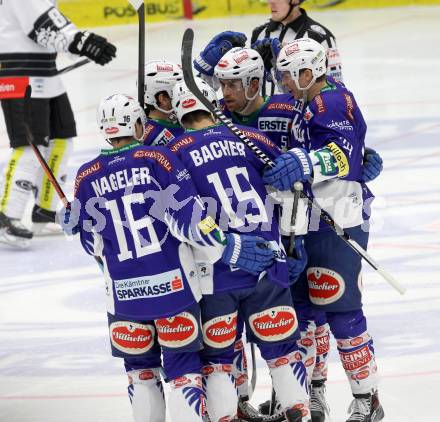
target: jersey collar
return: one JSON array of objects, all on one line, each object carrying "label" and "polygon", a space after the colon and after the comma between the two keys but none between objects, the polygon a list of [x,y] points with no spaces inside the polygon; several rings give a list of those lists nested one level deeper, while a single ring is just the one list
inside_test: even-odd
[{"label": "jersey collar", "polygon": [[107,149],[102,149],[100,153],[100,154],[105,156],[117,154],[122,153],[129,150],[137,147],[141,145],[139,142],[135,141],[131,142],[131,143],[119,148]]}]

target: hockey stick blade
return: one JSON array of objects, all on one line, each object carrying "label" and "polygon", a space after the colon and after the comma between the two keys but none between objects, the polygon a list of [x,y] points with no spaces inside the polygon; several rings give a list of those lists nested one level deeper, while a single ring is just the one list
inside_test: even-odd
[{"label": "hockey stick blade", "polygon": [[252,142],[237,128],[232,123],[228,118],[207,99],[199,89],[195,81],[192,68],[192,53],[194,37],[193,29],[187,28],[184,33],[182,43],[181,57],[183,74],[185,83],[189,89],[208,109],[212,113],[236,136],[263,162],[270,167],[274,165],[271,159]]},{"label": "hockey stick blade", "polygon": [[40,151],[34,142],[34,138],[30,127],[31,109],[31,105],[30,101],[32,92],[32,87],[28,85],[25,92],[24,103],[24,127],[26,135],[26,139],[29,144],[33,150],[48,179],[54,188],[63,203],[65,207],[69,207],[69,203],[61,187],[56,179],[54,175]]},{"label": "hockey stick blade", "polygon": [[[273,161],[235,127],[231,121],[207,99],[199,89],[195,81],[192,69],[192,52],[194,37],[193,29],[187,28],[184,33],[182,43],[181,57],[182,61],[182,67],[185,83],[189,89],[207,108],[212,113],[235,135],[265,164],[270,167],[274,166]],[[301,192],[301,197],[307,200],[309,207],[314,207],[320,213],[320,218],[334,230],[348,246],[349,246],[361,257],[401,294],[405,293],[405,288],[387,272],[377,266],[374,261],[360,245],[349,237],[349,235],[340,227],[336,223],[330,215],[316,204],[312,199],[303,192]]]}]

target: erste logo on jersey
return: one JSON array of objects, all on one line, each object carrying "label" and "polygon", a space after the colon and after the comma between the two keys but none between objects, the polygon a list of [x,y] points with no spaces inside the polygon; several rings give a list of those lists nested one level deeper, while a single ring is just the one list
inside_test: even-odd
[{"label": "erste logo on jersey", "polygon": [[307,278],[309,289],[309,297],[313,304],[320,305],[327,305],[335,302],[342,297],[345,291],[345,283],[343,277],[335,271],[321,267],[310,267],[307,271]]},{"label": "erste logo on jersey", "polygon": [[155,321],[158,336],[158,340],[161,346],[164,346],[170,348],[178,348],[191,344],[198,336],[198,324],[194,316],[187,312],[183,312],[173,317],[160,319]]},{"label": "erste logo on jersey", "polygon": [[122,352],[133,355],[137,355],[145,353],[152,348],[154,341],[155,329],[153,325],[136,323],[127,321],[118,321],[110,324],[109,328],[111,343],[113,347]]},{"label": "erste logo on jersey", "polygon": [[203,337],[206,344],[214,348],[224,348],[232,345],[235,341],[237,333],[237,312],[216,317],[203,324]]},{"label": "erste logo on jersey", "polygon": [[298,327],[298,323],[295,311],[291,306],[277,306],[254,314],[249,317],[249,323],[254,334],[259,338],[265,341],[277,341],[285,339],[292,335]]}]

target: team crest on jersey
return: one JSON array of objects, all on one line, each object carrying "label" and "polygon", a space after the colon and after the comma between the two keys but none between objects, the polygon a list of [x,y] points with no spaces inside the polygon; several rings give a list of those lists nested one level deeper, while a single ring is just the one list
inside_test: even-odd
[{"label": "team crest on jersey", "polygon": [[133,355],[137,355],[145,353],[151,349],[154,343],[155,330],[153,325],[136,323],[127,321],[118,321],[110,324],[109,328],[111,343],[116,349],[122,352]]},{"label": "team crest on jersey", "polygon": [[188,345],[196,339],[198,335],[198,324],[194,316],[187,312],[183,312],[173,317],[160,319],[155,321],[159,341],[160,345],[170,348],[179,348]]},{"label": "team crest on jersey", "polygon": [[317,305],[327,305],[335,302],[342,297],[345,291],[345,282],[342,276],[333,270],[321,267],[310,267],[307,271],[307,278],[309,290],[309,295],[311,302]]},{"label": "team crest on jersey", "polygon": [[298,323],[295,311],[291,306],[277,306],[252,315],[249,318],[249,322],[252,330],[255,335],[262,340],[267,341],[277,341],[285,339],[292,335],[298,327]]},{"label": "team crest on jersey", "polygon": [[235,341],[237,333],[237,311],[231,314],[219,316],[210,320],[203,324],[203,337],[206,344],[214,348],[224,348],[232,345]]}]

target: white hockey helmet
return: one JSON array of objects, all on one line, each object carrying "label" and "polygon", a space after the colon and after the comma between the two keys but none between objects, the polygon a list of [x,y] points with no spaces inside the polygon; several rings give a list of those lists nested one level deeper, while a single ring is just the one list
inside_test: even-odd
[{"label": "white hockey helmet", "polygon": [[[276,65],[279,72],[289,72],[298,89],[306,90],[310,88],[319,76],[320,77],[326,73],[326,50],[321,44],[314,40],[309,38],[299,38],[293,42],[286,44],[281,50],[278,56]],[[299,75],[301,69],[310,69],[312,72],[313,78],[307,87],[299,87]]]},{"label": "white hockey helmet", "polygon": [[[180,82],[173,88],[172,99],[173,109],[177,116],[179,122],[180,124],[184,115],[199,110],[203,110],[212,113],[188,88],[184,82]],[[207,99],[216,107],[218,107],[218,100],[214,90],[207,82],[200,78],[196,77],[195,80],[198,87]]]},{"label": "white hockey helmet", "polygon": [[242,81],[243,88],[245,89],[246,97],[248,100],[252,100],[259,92],[252,98],[247,98],[247,91],[253,78],[259,78],[259,88],[261,89],[264,77],[264,63],[262,58],[258,52],[250,48],[245,48],[237,47],[228,51],[221,59],[215,67],[214,74],[218,79],[227,79],[231,80],[238,79]]},{"label": "white hockey helmet", "polygon": [[147,120],[144,110],[140,105],[137,100],[125,94],[116,94],[102,99],[97,110],[97,120],[102,136],[107,140],[120,137],[132,137],[142,142],[144,136],[137,138],[135,124],[139,119],[143,128],[145,128]]},{"label": "white hockey helmet", "polygon": [[164,113],[169,114],[173,110],[165,110],[159,107],[156,98],[156,94],[165,91],[172,99],[172,89],[176,83],[183,80],[183,76],[181,67],[175,63],[163,60],[149,61],[145,66],[145,104],[152,106]]}]

